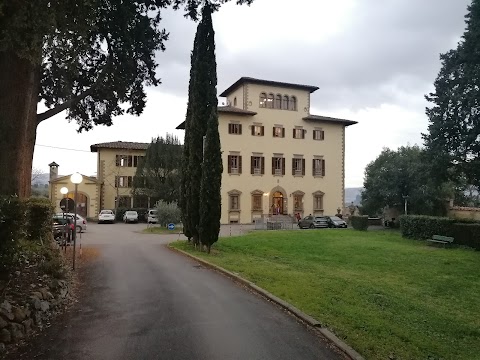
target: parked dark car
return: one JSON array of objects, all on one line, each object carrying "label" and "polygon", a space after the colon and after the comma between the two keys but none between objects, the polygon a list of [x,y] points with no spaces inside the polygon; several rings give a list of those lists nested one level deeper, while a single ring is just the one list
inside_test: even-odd
[{"label": "parked dark car", "polygon": [[70,239],[71,234],[73,231],[73,219],[67,216],[66,217],[60,216],[53,216],[53,221],[52,230],[54,239],[58,241],[59,240],[64,238],[64,233],[68,231],[67,235],[66,233],[68,239]]},{"label": "parked dark car", "polygon": [[336,216],[328,216],[327,215],[328,227],[333,228],[347,228],[348,226],[346,222],[342,219]]},{"label": "parked dark car", "polygon": [[306,228],[311,228],[309,229],[318,228],[327,228],[328,226],[328,221],[326,217],[320,216],[314,216],[310,215],[305,217],[298,222],[298,225],[301,229]]}]

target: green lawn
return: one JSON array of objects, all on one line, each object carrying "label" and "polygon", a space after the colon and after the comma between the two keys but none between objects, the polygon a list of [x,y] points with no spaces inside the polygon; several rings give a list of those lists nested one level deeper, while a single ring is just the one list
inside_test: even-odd
[{"label": "green lawn", "polygon": [[178,234],[178,233],[183,231],[183,228],[181,227],[176,226],[174,230],[169,230],[165,227],[155,226],[151,226],[153,227],[149,227],[142,230],[142,233],[151,234]]},{"label": "green lawn", "polygon": [[211,255],[195,251],[184,241],[174,243],[170,246],[188,251],[209,261],[239,274],[287,301],[319,320],[368,359],[436,359],[480,359],[480,252],[463,249],[446,249],[429,246],[422,242],[403,239],[397,232],[380,231],[360,232],[352,230],[314,230],[302,231],[254,232],[242,237],[220,239],[213,247]]}]

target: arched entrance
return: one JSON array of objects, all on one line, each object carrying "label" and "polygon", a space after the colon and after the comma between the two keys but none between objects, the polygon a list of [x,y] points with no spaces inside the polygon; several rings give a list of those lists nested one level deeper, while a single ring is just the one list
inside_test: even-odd
[{"label": "arched entrance", "polygon": [[60,207],[64,212],[73,213],[74,211],[74,200],[70,198],[63,198],[60,202]]},{"label": "arched entrance", "polygon": [[281,187],[278,186],[271,190],[270,195],[270,214],[275,215],[286,214],[288,213],[287,202],[288,201],[285,190]]},{"label": "arched entrance", "polygon": [[272,202],[273,210],[273,214],[277,215],[279,214],[283,214],[283,195],[282,193],[277,191],[273,195],[273,204]]},{"label": "arched entrance", "polygon": [[[87,217],[88,203],[88,198],[84,193],[78,192],[77,193],[77,214],[78,214],[83,217]],[[75,210],[74,203],[75,193],[71,192],[67,194],[68,198],[69,212],[74,212]]]}]

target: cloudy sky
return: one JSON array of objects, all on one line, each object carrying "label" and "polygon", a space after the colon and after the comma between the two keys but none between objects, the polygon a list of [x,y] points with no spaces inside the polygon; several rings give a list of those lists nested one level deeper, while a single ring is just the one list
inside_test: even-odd
[{"label": "cloudy sky", "polygon": [[[312,114],[349,118],[360,123],[347,129],[346,146],[346,187],[362,186],[365,166],[379,155],[383,147],[396,148],[403,145],[421,143],[421,133],[426,131],[427,121],[424,111],[426,104],[423,95],[433,90],[432,84],[440,68],[439,54],[454,47],[465,29],[464,18],[469,0],[257,0],[250,6],[225,5],[213,16],[216,35],[219,93],[243,75],[277,81],[301,83],[319,86],[319,90],[312,95]],[[162,86],[147,89],[148,101],[144,112],[139,118],[127,115],[115,118],[113,127],[97,127],[91,131],[77,134],[77,124],[66,122],[64,113],[39,124],[34,159],[34,167],[48,172],[48,163],[54,161],[60,164],[59,174],[68,174],[77,171],[87,175],[96,174],[96,156],[89,151],[91,144],[117,140],[147,142],[154,136],[172,133],[183,139],[183,132],[173,129],[184,120],[186,107],[190,56],[196,24],[184,18],[180,12],[167,11],[164,15],[163,26],[171,33],[166,52],[157,54],[159,66],[157,71],[162,80]]]}]

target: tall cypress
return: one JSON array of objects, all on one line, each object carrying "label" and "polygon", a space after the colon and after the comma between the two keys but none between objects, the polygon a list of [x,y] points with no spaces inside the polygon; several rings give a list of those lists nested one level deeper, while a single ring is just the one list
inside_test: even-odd
[{"label": "tall cypress", "polygon": [[217,82],[214,33],[212,21],[212,12],[210,6],[205,6],[203,10],[202,20],[205,24],[203,36],[204,46],[202,49],[203,62],[202,73],[202,81],[205,85],[203,89],[207,106],[204,108],[205,112],[207,128],[206,132],[202,168],[201,190],[200,195],[200,214],[199,233],[201,244],[207,247],[207,251],[210,252],[211,245],[217,241],[220,228],[221,206],[221,179],[223,168],[221,156],[221,149],[220,138],[218,128],[218,111],[217,107],[218,103],[216,86]]},{"label": "tall cypress", "polygon": [[[188,139],[189,143],[188,156],[188,162],[186,174],[189,178],[186,200],[186,217],[187,227],[193,240],[194,244],[199,244],[199,238],[198,228],[200,220],[200,191],[202,174],[203,148],[204,137],[206,133],[206,125],[208,121],[211,107],[211,98],[208,97],[206,89],[210,86],[208,51],[206,40],[206,28],[205,24],[206,18],[205,13],[212,13],[208,2],[202,10],[202,19],[197,28],[195,52],[192,67],[193,69],[191,83],[192,81],[191,95],[192,99],[190,107],[190,121],[188,125]],[[217,106],[217,99],[215,99],[215,106]]]},{"label": "tall cypress", "polygon": [[190,242],[193,235],[190,225],[189,216],[190,190],[191,186],[190,182],[191,178],[188,173],[189,169],[190,145],[190,131],[192,115],[193,95],[197,51],[198,41],[198,30],[195,36],[193,49],[191,53],[191,64],[189,85],[188,92],[188,101],[185,122],[185,133],[183,155],[181,170],[180,199],[179,204],[182,214],[183,232]]}]

